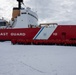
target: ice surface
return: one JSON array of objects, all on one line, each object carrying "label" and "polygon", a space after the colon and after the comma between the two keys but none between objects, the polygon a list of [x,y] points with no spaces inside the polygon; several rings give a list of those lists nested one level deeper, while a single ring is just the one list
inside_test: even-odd
[{"label": "ice surface", "polygon": [[35,45],[37,46],[33,45],[11,45],[11,43],[9,42],[4,42],[2,43],[1,41],[0,46],[0,75],[76,75],[76,47],[59,46],[41,46]]}]

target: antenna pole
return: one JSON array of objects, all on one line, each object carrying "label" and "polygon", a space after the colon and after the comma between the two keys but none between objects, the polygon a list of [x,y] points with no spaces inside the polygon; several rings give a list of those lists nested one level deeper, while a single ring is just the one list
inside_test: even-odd
[{"label": "antenna pole", "polygon": [[19,2],[18,5],[19,9],[21,9],[21,2]]},{"label": "antenna pole", "polygon": [[18,8],[21,9],[21,3],[23,3],[23,0],[17,0],[18,2]]}]

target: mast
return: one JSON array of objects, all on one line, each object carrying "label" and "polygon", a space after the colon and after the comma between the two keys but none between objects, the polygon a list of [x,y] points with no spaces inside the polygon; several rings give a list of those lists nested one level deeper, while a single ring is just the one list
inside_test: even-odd
[{"label": "mast", "polygon": [[18,8],[21,9],[21,3],[23,3],[23,0],[17,0],[18,2]]}]

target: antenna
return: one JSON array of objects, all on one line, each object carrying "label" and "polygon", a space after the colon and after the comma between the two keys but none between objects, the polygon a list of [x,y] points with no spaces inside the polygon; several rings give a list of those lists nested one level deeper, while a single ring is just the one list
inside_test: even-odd
[{"label": "antenna", "polygon": [[21,3],[24,5],[25,8],[27,6],[23,3]]},{"label": "antenna", "polygon": [[21,3],[23,3],[23,0],[17,0],[18,2],[18,8],[21,9]]}]

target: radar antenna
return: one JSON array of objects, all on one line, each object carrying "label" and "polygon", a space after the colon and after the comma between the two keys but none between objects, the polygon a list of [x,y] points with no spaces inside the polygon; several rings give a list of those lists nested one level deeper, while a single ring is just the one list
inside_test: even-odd
[{"label": "radar antenna", "polygon": [[23,3],[23,0],[17,0],[18,2],[18,8],[21,9],[21,3]]}]

